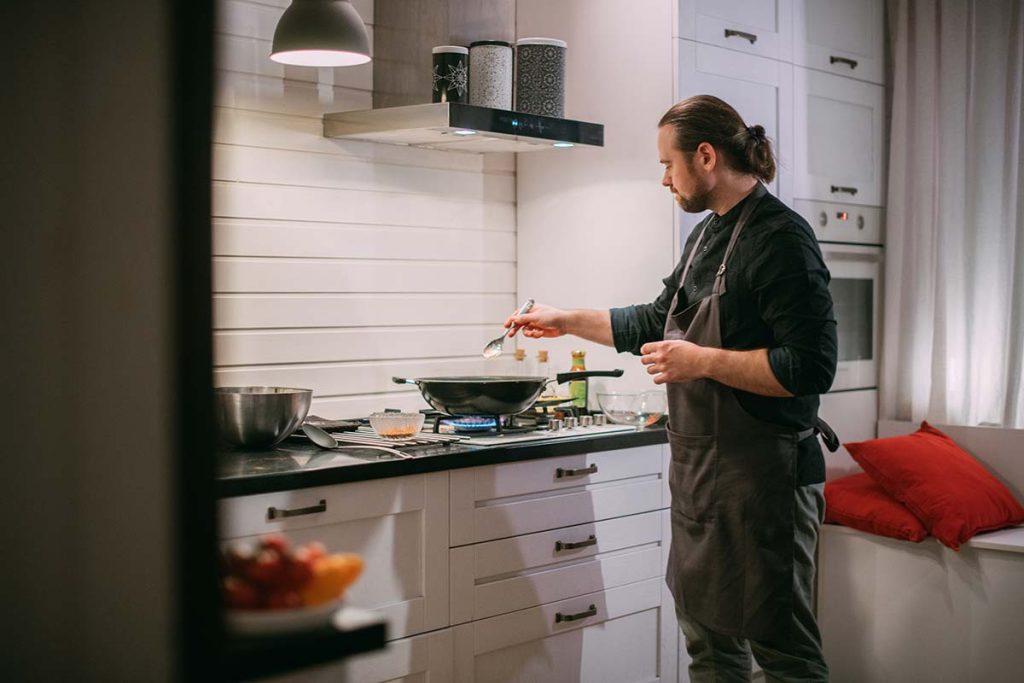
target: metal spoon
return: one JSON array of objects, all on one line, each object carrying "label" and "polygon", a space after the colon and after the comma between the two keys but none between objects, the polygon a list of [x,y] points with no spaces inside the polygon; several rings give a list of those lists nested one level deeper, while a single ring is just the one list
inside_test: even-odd
[{"label": "metal spoon", "polygon": [[383,451],[398,457],[405,459],[412,459],[413,456],[391,448],[374,445],[350,445],[352,446],[341,445],[331,434],[320,428],[310,424],[302,424],[302,430],[306,436],[317,445],[325,449],[342,450],[372,450]]},{"label": "metal spoon", "polygon": [[[503,347],[503,343],[508,334],[515,328],[510,327],[505,330],[504,334],[488,343],[481,354],[488,359],[496,357],[502,353]],[[516,314],[521,315],[529,311],[536,302],[531,298],[526,301]]]}]

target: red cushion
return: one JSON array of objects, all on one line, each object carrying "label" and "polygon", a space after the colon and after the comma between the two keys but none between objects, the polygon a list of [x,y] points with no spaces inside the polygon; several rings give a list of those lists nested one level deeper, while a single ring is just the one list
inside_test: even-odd
[{"label": "red cushion", "polygon": [[865,471],[891,496],[901,502],[923,522],[928,531],[946,545],[955,549],[979,532],[1020,524],[1024,519],[1024,509],[1004,485],[996,479],[979,463],[946,435],[923,421],[920,429],[913,434],[846,444],[846,448]]},{"label": "red cushion", "polygon": [[918,542],[928,536],[928,532],[920,520],[905,507],[889,495],[867,473],[857,473],[826,483],[824,491],[826,500],[825,522],[839,524],[870,533],[903,540]]}]

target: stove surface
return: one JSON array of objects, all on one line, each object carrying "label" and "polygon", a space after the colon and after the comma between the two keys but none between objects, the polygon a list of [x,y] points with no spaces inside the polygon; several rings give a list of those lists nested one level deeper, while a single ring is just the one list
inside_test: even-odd
[{"label": "stove surface", "polygon": [[543,429],[526,432],[506,433],[491,432],[484,434],[468,434],[467,444],[475,446],[500,446],[528,442],[558,440],[572,438],[578,438],[622,432],[636,432],[636,427],[628,425],[603,425],[599,426],[576,427],[555,432]]}]

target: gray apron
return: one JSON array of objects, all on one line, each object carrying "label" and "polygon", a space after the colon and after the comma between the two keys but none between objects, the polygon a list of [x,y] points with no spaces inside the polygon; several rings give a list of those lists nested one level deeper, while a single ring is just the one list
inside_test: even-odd
[{"label": "gray apron", "polygon": [[[706,378],[689,382],[668,384],[669,436],[672,459],[670,472],[672,539],[666,579],[679,609],[711,630],[731,636],[761,640],[782,638],[790,624],[793,606],[794,501],[798,441],[814,431],[797,432],[753,418],[741,407],[732,388]],[[759,183],[748,199],[735,226],[709,296],[676,314],[679,291],[671,303],[664,333],[665,340],[686,340],[702,346],[721,348],[720,297],[726,292],[725,274],[732,251],[751,214],[767,191]],[[705,234],[706,225],[689,255],[680,283],[681,288]]]}]

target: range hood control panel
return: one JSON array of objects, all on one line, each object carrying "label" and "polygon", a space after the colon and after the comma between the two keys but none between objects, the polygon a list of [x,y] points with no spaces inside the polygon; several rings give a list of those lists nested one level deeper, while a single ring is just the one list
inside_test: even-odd
[{"label": "range hood control panel", "polygon": [[604,128],[601,124],[508,111],[455,103],[434,103],[421,105],[335,113],[324,115],[324,136],[331,138],[347,138],[436,149],[481,153],[492,152],[518,152],[585,147],[602,147],[604,142]]}]

